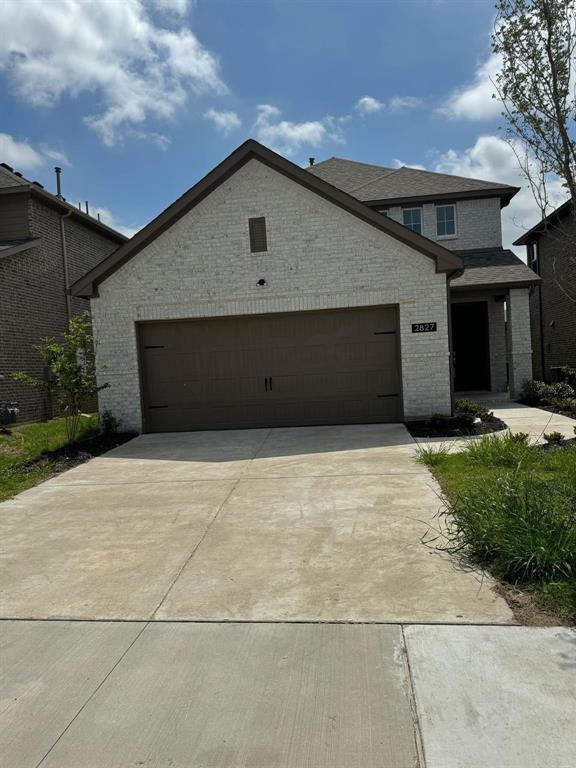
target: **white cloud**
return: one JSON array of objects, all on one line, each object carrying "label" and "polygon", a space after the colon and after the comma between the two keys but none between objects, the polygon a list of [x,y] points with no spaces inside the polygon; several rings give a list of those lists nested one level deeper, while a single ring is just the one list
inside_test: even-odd
[{"label": "white cloud", "polygon": [[125,225],[118,221],[112,212],[108,209],[104,207],[94,207],[90,206],[90,215],[96,218],[99,216],[101,221],[112,228],[131,238],[142,227],[132,227]]},{"label": "white cloud", "polygon": [[364,115],[376,113],[385,108],[385,104],[372,96],[362,96],[357,102],[354,107],[354,108],[359,114]]},{"label": "white cloud", "polygon": [[388,104],[389,109],[394,112],[399,112],[414,109],[422,105],[423,102],[421,98],[410,96],[396,96],[391,98]]},{"label": "white cloud", "polygon": [[[225,93],[227,89],[220,76],[218,61],[199,41],[187,26],[182,25],[176,29],[165,29],[153,23],[146,0],[123,0],[119,2],[85,2],[81,0],[53,0],[49,3],[21,0],[0,4],[0,25],[3,31],[0,41],[0,72],[4,72],[19,96],[31,106],[51,107],[65,96],[72,98],[89,93],[96,112],[85,117],[86,123],[97,132],[105,144],[112,145],[138,127],[138,135],[144,134],[142,127],[148,118],[171,119],[187,102],[189,95],[208,92]],[[178,2],[169,2],[173,10],[185,6]]]},{"label": "white cloud", "polygon": [[[503,183],[523,188],[502,211],[503,240],[506,248],[525,231],[540,220],[540,211],[533,198],[526,180],[519,168],[515,154],[511,146],[498,136],[485,135],[479,137],[473,146],[463,151],[450,150],[439,156],[431,169],[438,172],[458,175]],[[559,179],[549,179],[548,187],[552,205],[555,207],[565,201],[566,196]],[[524,258],[524,248],[518,248],[516,252]]]},{"label": "white cloud", "polygon": [[281,111],[273,105],[264,104],[257,107],[258,115],[253,127],[258,141],[287,155],[291,155],[304,145],[316,147],[328,140],[343,143],[344,139],[341,126],[347,121],[349,117],[335,118],[327,115],[323,120],[307,121],[296,123],[280,119]]},{"label": "white cloud", "polygon": [[36,148],[31,145],[25,140],[21,140],[15,139],[12,135],[5,133],[0,133],[0,162],[4,162],[11,166],[16,170],[21,171],[29,171],[34,170],[44,165],[49,161],[53,161],[65,165],[71,165],[64,153],[53,149],[45,145]]},{"label": "white cloud", "polygon": [[160,12],[164,12],[176,14],[182,16],[186,14],[188,10],[189,4],[188,0],[152,0],[153,4]]},{"label": "white cloud", "polygon": [[241,120],[235,112],[231,111],[219,111],[211,108],[203,114],[204,119],[210,120],[225,136],[231,131],[241,126]]},{"label": "white cloud", "polygon": [[393,113],[397,113],[420,107],[423,102],[421,98],[410,96],[397,96],[393,97],[387,102],[381,101],[371,96],[363,96],[355,104],[354,109],[362,116],[373,114],[386,110]]},{"label": "white cloud", "polygon": [[425,166],[419,164],[415,164],[407,163],[397,158],[393,159],[393,167],[398,168],[404,167],[419,170],[426,170]]},{"label": "white cloud", "polygon": [[473,83],[455,91],[438,111],[452,118],[476,121],[481,120],[490,120],[499,116],[503,109],[501,102],[491,96],[497,92],[494,83],[498,72],[501,66],[501,57],[496,54],[491,54],[487,60],[478,65]]}]

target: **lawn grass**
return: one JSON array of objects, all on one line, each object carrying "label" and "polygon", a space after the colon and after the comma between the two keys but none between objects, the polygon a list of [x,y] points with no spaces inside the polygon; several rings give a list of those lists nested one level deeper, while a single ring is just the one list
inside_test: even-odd
[{"label": "lawn grass", "polygon": [[[55,472],[56,462],[52,457],[42,458],[44,454],[54,452],[67,446],[67,437],[64,418],[58,418],[51,421],[12,427],[11,434],[0,434],[0,501],[6,500],[48,478]],[[77,440],[81,442],[99,434],[99,423],[96,414],[80,418]]]},{"label": "lawn grass", "polygon": [[446,517],[446,533],[440,546],[489,571],[506,584],[518,587],[530,594],[536,604],[553,613],[562,621],[576,623],[576,445],[548,452],[528,442],[524,437],[511,435],[505,437],[488,436],[468,444],[460,453],[430,448],[421,450],[418,460],[428,466],[440,483],[444,496],[444,508],[441,514]]}]

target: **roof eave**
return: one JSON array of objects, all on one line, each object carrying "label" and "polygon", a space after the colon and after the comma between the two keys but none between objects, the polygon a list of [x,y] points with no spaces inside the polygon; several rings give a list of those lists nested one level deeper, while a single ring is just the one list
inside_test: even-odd
[{"label": "roof eave", "polygon": [[531,287],[540,283],[541,283],[541,278],[537,276],[533,279],[529,279],[516,281],[505,280],[501,281],[492,281],[484,283],[474,283],[459,285],[450,284],[450,291],[461,291],[496,289],[507,289]]},{"label": "roof eave", "polygon": [[233,152],[196,184],[161,213],[130,240],[122,245],[92,270],[71,286],[71,291],[73,295],[93,298],[98,285],[172,225],[251,159],[256,159],[311,190],[333,203],[339,206],[427,256],[435,260],[437,272],[449,273],[462,267],[462,259],[439,245],[373,210],[369,206],[298,166],[250,138]]},{"label": "roof eave", "polygon": [[502,187],[492,189],[458,192],[421,195],[399,196],[391,198],[386,198],[363,201],[365,205],[374,208],[387,207],[412,203],[417,202],[428,203],[448,201],[455,201],[463,199],[479,199],[499,197],[501,201],[501,207],[505,207],[520,189],[519,187],[508,187],[503,189]]}]

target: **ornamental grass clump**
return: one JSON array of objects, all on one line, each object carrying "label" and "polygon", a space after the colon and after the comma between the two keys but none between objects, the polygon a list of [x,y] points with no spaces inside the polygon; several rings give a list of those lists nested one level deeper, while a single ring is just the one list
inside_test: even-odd
[{"label": "ornamental grass clump", "polygon": [[535,448],[529,443],[529,435],[525,433],[508,433],[504,435],[486,435],[480,440],[468,443],[464,451],[472,461],[484,467],[493,468],[514,468],[521,467],[526,468],[537,459]]},{"label": "ornamental grass clump", "polygon": [[450,504],[446,501],[441,515],[446,517],[447,530],[444,549],[461,555],[471,562],[488,568],[497,576],[510,583],[519,584],[540,584],[558,580],[573,580],[576,576],[576,494],[574,486],[570,482],[545,481],[529,472],[512,472],[500,473],[489,481],[485,478],[475,478]]}]

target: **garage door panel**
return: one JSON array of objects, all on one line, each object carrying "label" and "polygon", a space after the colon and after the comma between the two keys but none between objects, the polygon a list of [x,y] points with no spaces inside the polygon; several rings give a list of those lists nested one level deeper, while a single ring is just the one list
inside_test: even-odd
[{"label": "garage door panel", "polygon": [[231,318],[223,318],[143,324],[139,330],[145,427],[147,431],[160,431],[385,421],[397,420],[401,413],[400,384],[395,307],[374,308]]}]

